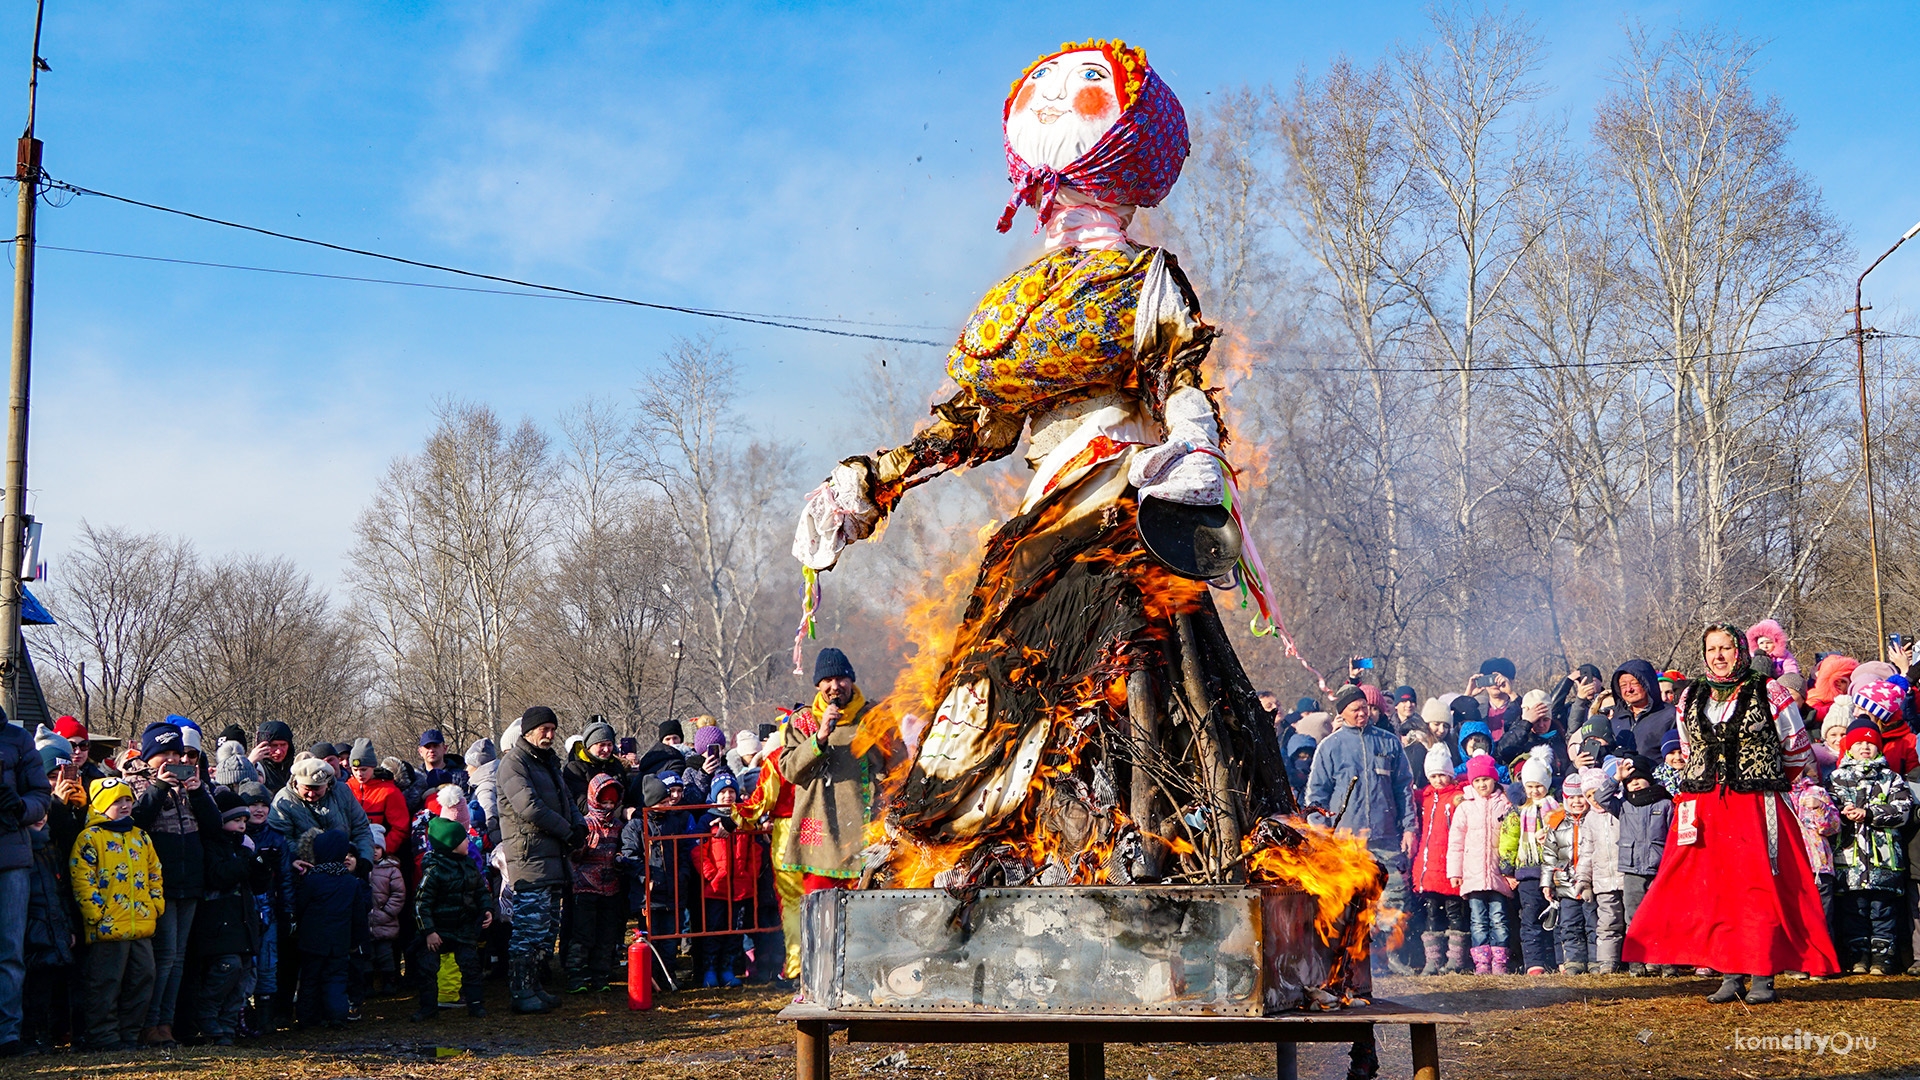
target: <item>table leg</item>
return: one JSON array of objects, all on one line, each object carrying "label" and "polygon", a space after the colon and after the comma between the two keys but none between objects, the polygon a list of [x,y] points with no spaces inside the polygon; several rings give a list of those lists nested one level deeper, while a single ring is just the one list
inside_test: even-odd
[{"label": "table leg", "polygon": [[1104,1046],[1103,1042],[1084,1044],[1084,1080],[1106,1080]]},{"label": "table leg", "polygon": [[1068,1057],[1067,1072],[1067,1080],[1085,1080],[1085,1044],[1077,1043],[1068,1043],[1067,1048]]},{"label": "table leg", "polygon": [[1415,1080],[1439,1080],[1439,1059],[1437,1041],[1437,1026],[1433,1024],[1411,1024],[1410,1028],[1411,1054]]},{"label": "table leg", "polygon": [[1289,1042],[1276,1043],[1276,1080],[1297,1080],[1297,1044]]},{"label": "table leg", "polygon": [[826,1020],[796,1020],[796,1080],[829,1080],[829,1026]]}]

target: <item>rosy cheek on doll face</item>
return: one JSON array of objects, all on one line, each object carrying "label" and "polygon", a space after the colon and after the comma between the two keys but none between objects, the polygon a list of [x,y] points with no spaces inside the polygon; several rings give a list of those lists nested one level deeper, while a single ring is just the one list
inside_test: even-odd
[{"label": "rosy cheek on doll face", "polygon": [[1087,87],[1076,92],[1073,97],[1073,106],[1076,113],[1081,117],[1088,120],[1095,120],[1107,117],[1116,111],[1116,104],[1112,94],[1102,87]]},{"label": "rosy cheek on doll face", "polygon": [[1029,103],[1035,91],[1035,86],[1034,82],[1028,82],[1021,87],[1014,100],[1012,111],[1016,113],[1025,109]]}]

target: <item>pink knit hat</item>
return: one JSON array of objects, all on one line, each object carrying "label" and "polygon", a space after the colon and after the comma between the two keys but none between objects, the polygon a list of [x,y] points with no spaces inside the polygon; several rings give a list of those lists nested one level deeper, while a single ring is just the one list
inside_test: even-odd
[{"label": "pink knit hat", "polygon": [[1884,728],[1902,708],[1900,688],[1891,682],[1879,681],[1862,687],[1854,693],[1854,705],[1857,712],[1869,715]]},{"label": "pink knit hat", "polygon": [[1492,757],[1484,754],[1477,754],[1469,759],[1466,766],[1466,776],[1470,781],[1482,777],[1498,779],[1498,766]]}]

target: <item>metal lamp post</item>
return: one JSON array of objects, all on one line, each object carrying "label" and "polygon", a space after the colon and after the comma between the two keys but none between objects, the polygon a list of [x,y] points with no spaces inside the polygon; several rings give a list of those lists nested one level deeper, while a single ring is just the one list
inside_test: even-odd
[{"label": "metal lamp post", "polygon": [[1883,661],[1887,659],[1889,647],[1885,627],[1878,555],[1877,532],[1866,377],[1865,343],[1871,330],[1863,325],[1863,313],[1868,309],[1863,303],[1863,287],[1866,276],[1910,238],[1920,233],[1920,221],[1911,227],[1884,253],[1865,269],[1856,281],[1856,304],[1850,311],[1856,317],[1852,335],[1856,338],[1858,387],[1861,421],[1861,446],[1869,528],[1869,544],[1876,624],[1876,632]]}]

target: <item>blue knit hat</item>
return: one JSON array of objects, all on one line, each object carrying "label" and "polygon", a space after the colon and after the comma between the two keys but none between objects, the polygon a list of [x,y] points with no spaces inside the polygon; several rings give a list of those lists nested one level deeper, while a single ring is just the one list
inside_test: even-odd
[{"label": "blue knit hat", "polygon": [[316,863],[335,863],[343,861],[349,850],[349,838],[346,832],[338,829],[330,829],[320,833],[313,841],[313,855]]},{"label": "blue knit hat", "polygon": [[163,721],[150,723],[143,731],[141,737],[141,756],[146,759],[151,759],[157,754],[170,751],[177,752],[184,752],[185,746],[181,730],[178,726],[172,723]]}]

